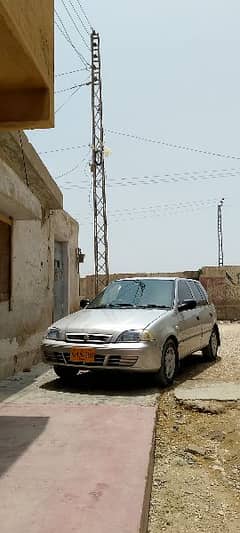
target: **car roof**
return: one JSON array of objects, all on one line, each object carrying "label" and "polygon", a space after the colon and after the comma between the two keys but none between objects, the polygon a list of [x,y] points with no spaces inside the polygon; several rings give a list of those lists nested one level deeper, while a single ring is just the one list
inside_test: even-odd
[{"label": "car roof", "polygon": [[140,276],[136,277],[132,277],[122,278],[114,280],[115,281],[121,281],[140,280],[150,280],[148,279],[167,281],[176,281],[180,280],[191,281],[199,281],[190,278],[178,277],[171,277],[145,276]]}]

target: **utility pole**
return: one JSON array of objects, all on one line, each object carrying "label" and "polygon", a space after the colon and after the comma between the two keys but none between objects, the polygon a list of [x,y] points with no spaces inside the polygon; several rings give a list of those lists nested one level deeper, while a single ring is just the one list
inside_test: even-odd
[{"label": "utility pole", "polygon": [[217,221],[218,241],[218,267],[222,267],[224,263],[223,250],[223,229],[222,214],[222,210],[224,202],[224,197],[219,203],[217,207]]},{"label": "utility pole", "polygon": [[100,35],[92,30],[91,37],[91,48],[92,96],[92,163],[91,167],[93,182],[93,196],[94,218],[94,248],[95,270],[95,294],[97,294],[108,284],[109,280],[108,245],[107,218],[106,195],[106,180],[104,154],[103,108],[102,93],[101,65],[100,44]]}]

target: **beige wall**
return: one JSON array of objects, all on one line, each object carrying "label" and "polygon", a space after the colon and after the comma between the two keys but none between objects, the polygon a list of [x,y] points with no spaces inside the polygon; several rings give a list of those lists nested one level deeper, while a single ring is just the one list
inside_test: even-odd
[{"label": "beige wall", "polygon": [[78,246],[78,223],[62,210],[63,197],[60,190],[25,135],[23,135],[27,180],[24,170],[22,153],[17,133],[0,133],[0,216],[12,219],[12,243],[11,274],[12,294],[10,302],[0,302],[0,378],[12,374],[18,370],[28,367],[35,361],[39,360],[41,339],[48,326],[52,323],[54,306],[54,240],[66,243],[68,267],[68,312],[73,312],[79,309],[79,275],[76,262],[76,250]]},{"label": "beige wall", "polygon": [[61,240],[68,243],[69,299],[69,312],[73,312],[79,309],[79,277],[76,266],[76,249],[78,245],[78,224],[66,213],[60,210],[51,214],[43,223],[37,220],[15,221],[13,225],[12,264],[12,296],[9,310],[9,302],[0,303],[0,378],[12,374],[17,371],[30,366],[39,359],[40,353],[39,347],[43,334],[52,321],[54,301],[53,291],[54,283],[54,240]]},{"label": "beige wall", "polygon": [[222,268],[212,267],[207,267],[203,268],[200,276],[200,280],[205,287],[208,293],[210,298],[214,303],[217,309],[218,318],[222,320],[240,320],[240,266],[230,266],[220,267]]}]

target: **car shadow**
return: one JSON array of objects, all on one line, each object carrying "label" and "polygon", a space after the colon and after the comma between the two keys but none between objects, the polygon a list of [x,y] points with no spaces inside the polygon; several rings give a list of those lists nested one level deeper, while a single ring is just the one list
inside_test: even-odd
[{"label": "car shadow", "polygon": [[[49,391],[58,391],[62,393],[67,393],[100,396],[120,396],[151,395],[161,391],[161,393],[170,389],[161,389],[157,387],[154,381],[154,375],[150,373],[120,373],[108,371],[85,372],[80,373],[68,383],[64,383],[61,379],[57,378],[42,384],[39,388]],[[201,355],[195,354],[184,359],[181,363],[178,375],[177,374],[175,384],[180,384],[185,381],[200,375],[211,365],[218,363],[216,362],[212,363],[204,362]]]},{"label": "car shadow", "polygon": [[214,361],[211,362],[205,361],[201,353],[196,353],[184,358],[181,362],[180,368],[175,380],[175,385],[181,384],[188,380],[190,380],[201,376],[201,374],[209,368],[214,366],[218,364],[221,360],[220,356]]},{"label": "car shadow", "polygon": [[18,460],[20,456],[24,454],[27,449],[40,435],[44,430],[48,422],[49,418],[40,416],[16,416],[0,415],[0,433],[1,437],[0,452],[0,477]]},{"label": "car shadow", "polygon": [[59,391],[67,393],[100,396],[133,396],[138,394],[148,395],[152,393],[156,393],[156,388],[154,385],[152,375],[143,373],[139,374],[133,373],[120,373],[109,371],[89,371],[79,373],[70,383],[64,383],[61,379],[57,378],[47,382],[40,386],[41,389],[51,391]]}]

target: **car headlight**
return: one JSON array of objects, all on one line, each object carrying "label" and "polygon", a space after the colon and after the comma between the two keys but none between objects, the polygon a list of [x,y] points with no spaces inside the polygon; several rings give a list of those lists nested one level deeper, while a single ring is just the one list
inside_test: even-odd
[{"label": "car headlight", "polygon": [[52,340],[65,340],[65,333],[60,330],[61,329],[55,328],[49,328],[47,333],[46,338]]},{"label": "car headlight", "polygon": [[116,342],[121,343],[129,342],[131,343],[135,343],[144,341],[148,342],[152,342],[154,339],[152,335],[149,331],[143,330],[127,330],[120,334]]}]

